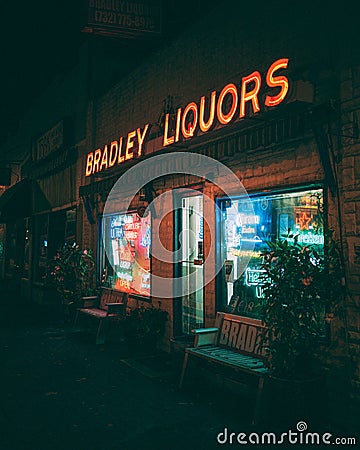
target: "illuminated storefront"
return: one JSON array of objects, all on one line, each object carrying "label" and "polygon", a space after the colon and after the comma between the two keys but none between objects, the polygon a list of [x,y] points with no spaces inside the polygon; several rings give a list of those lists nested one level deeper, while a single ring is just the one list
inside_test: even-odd
[{"label": "illuminated storefront", "polygon": [[[267,111],[276,109],[287,100],[291,83],[288,76],[289,58],[278,58],[265,66],[262,71],[245,69],[238,85],[229,83],[206,96],[202,95],[199,102],[192,101],[173,111],[164,114],[159,139],[154,143],[150,122],[143,124],[113,140],[106,138],[95,150],[87,152],[83,172],[86,182],[80,189],[88,220],[95,221],[90,207],[94,193],[105,198],[114,183],[97,181],[98,190],[88,181],[97,176],[107,178],[108,174],[113,174],[109,180],[116,180],[116,171],[123,173],[142,159],[150,157],[152,153],[165,150],[169,155],[175,154],[177,143],[196,145],[199,151],[220,160],[225,154],[220,151],[213,154],[198,144],[198,139],[205,136],[211,140],[214,132],[221,132],[224,145],[228,146],[227,129],[235,124],[238,128],[250,116],[264,115]],[[170,226],[174,233],[166,237],[164,245],[171,246],[176,234],[181,234],[181,261],[166,267],[168,277],[179,278],[180,291],[168,308],[174,322],[174,334],[190,336],[193,329],[205,326],[208,321],[209,302],[216,303],[220,300],[205,294],[204,283],[204,273],[205,247],[210,240],[205,231],[204,225],[203,194],[208,188],[208,184],[200,183],[195,192],[185,193],[188,185],[175,175],[173,187],[185,189],[179,200],[178,211],[174,212]],[[151,247],[152,219],[151,214],[143,218],[136,212],[140,205],[136,195],[129,211],[115,210],[109,216],[101,217],[101,206],[98,211],[98,280],[101,285],[131,294],[133,298],[145,301],[152,300],[151,276],[158,273],[158,267],[152,264]],[[227,209],[228,218],[222,217],[218,224],[226,227],[226,232],[221,234],[221,248],[229,247],[228,254],[224,259],[237,270],[235,255],[239,233],[231,238],[230,222],[238,223],[238,228],[242,219],[242,240],[258,244],[260,220],[259,212],[252,216],[241,213],[238,207],[237,217],[233,216],[238,201],[234,199],[231,207]],[[243,133],[239,133],[233,153],[243,151]],[[233,294],[233,287],[228,282],[228,300],[222,308],[226,307]],[[249,282],[254,286],[255,267],[248,273]],[[159,195],[155,186],[154,195]],[[222,284],[226,279],[215,282]],[[215,209],[210,214],[215,217]],[[156,171],[156,166],[150,171]]]},{"label": "illuminated storefront", "polygon": [[[225,199],[211,187],[211,182],[197,179],[191,188],[176,172],[176,143],[196,146],[191,150],[225,162],[231,171],[240,166],[245,173],[248,166],[247,155],[257,150],[252,166],[267,167],[267,154],[262,155],[262,149],[275,144],[284,146],[289,139],[298,139],[304,131],[304,107],[286,109],[293,99],[289,93],[293,87],[293,81],[288,73],[289,58],[278,58],[261,72],[255,71],[242,77],[239,88],[231,83],[201,98],[199,103],[193,102],[164,115],[160,136],[155,142],[148,122],[116,140],[107,139],[96,149],[87,153],[84,159],[83,173],[86,182],[80,189],[88,223],[96,222],[91,207],[96,197],[103,200],[97,207],[98,229],[98,282],[102,286],[128,293],[134,300],[153,302],[152,276],[161,274],[178,279],[172,300],[166,303],[172,322],[172,337],[191,336],[192,330],[211,324],[217,311],[225,311],[258,319],[262,293],[262,253],[268,242],[281,237],[288,232],[298,235],[298,243],[315,245],[322,253],[324,241],[320,211],[323,207],[323,179],[318,170],[319,160],[313,145],[293,153],[294,160],[304,151],[316,161],[313,172],[304,178],[297,179],[297,187],[281,179],[269,187],[265,170],[259,170],[259,177],[253,177],[253,187],[243,178],[245,189],[251,188],[250,205],[242,200],[240,191]],[[160,151],[167,153],[168,168],[173,178],[168,187],[166,177],[160,177],[159,183],[152,184],[153,193],[147,196],[145,207],[161,192],[183,190],[181,194],[174,194],[172,217],[163,236],[163,245],[181,251],[181,260],[167,265],[155,263],[152,256],[153,221],[156,217],[149,213],[145,217],[140,213],[142,205],[139,194],[135,195],[128,211],[116,208],[102,217],[104,202],[116,180],[130,168]],[[211,240],[214,239],[204,225],[206,221],[215,221],[217,248],[214,264],[223,268],[210,283],[204,283],[204,264]],[[218,207],[204,212],[204,195],[210,196]],[[245,126],[247,117],[260,117],[260,124],[249,129]],[[286,116],[279,114],[268,121],[267,114],[276,110],[279,105],[287,112]],[[155,179],[159,168],[154,164],[147,175]],[[205,134],[210,141],[205,146],[200,143]],[[228,128],[235,125],[236,133],[228,134]],[[93,184],[90,180],[97,176],[103,178]],[[177,239],[181,234],[181,246]],[[266,90],[261,92],[263,83]],[[279,164],[284,160],[280,155]]]}]

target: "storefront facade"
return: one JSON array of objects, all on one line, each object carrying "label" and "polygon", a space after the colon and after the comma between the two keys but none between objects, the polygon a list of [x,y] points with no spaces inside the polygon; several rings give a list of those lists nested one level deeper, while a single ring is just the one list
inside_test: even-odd
[{"label": "storefront facade", "polygon": [[76,190],[77,186],[76,174],[79,148],[73,143],[74,136],[70,136],[69,130],[71,126],[68,121],[61,120],[52,127],[34,139],[32,147],[32,158],[23,170],[23,175],[32,180],[33,190],[32,214],[30,219],[29,240],[31,244],[31,256],[29,260],[29,270],[23,282],[28,283],[33,301],[47,303],[49,296],[46,287],[46,275],[48,262],[52,259],[60,247],[65,243],[72,244],[78,241],[77,224],[78,207]]},{"label": "storefront facade", "polygon": [[[151,63],[153,70],[158,72],[144,77],[142,68],[91,106],[97,125],[88,136],[90,150],[83,160],[84,183],[79,193],[89,205],[96,205],[83,220],[86,227],[91,226],[96,243],[88,239],[89,233],[83,232],[84,244],[99,248],[99,280],[105,272],[107,285],[156,302],[149,275],[165,274],[170,278],[181,278],[183,274],[195,272],[194,282],[204,286],[179,299],[162,301],[162,306],[170,312],[168,339],[191,334],[192,329],[213,323],[216,310],[229,308],[230,299],[236,295],[242,270],[242,254],[236,251],[248,240],[252,245],[246,256],[250,261],[245,285],[254,286],[253,278],[260,269],[261,249],[266,240],[278,238],[287,228],[304,233],[304,242],[323,244],[322,230],[316,229],[316,204],[327,192],[325,176],[311,126],[309,108],[313,106],[314,85],[295,78],[295,57],[285,58],[284,49],[279,48],[277,57],[271,60],[264,48],[263,57],[246,64],[229,57],[237,50],[228,48],[229,63],[223,66],[215,61],[211,71],[205,62],[217,45],[210,42],[199,50],[189,44],[197,35],[187,36],[185,40],[175,43],[168,55],[158,54],[158,60]],[[227,204],[211,182],[189,174],[178,175],[175,162],[165,177],[149,174],[150,192],[134,196],[128,211],[120,203],[117,210],[113,208],[104,223],[101,219],[105,203],[116,179],[138,163],[160,153],[170,158],[178,150],[186,153],[206,155],[225,165],[234,172],[250,196],[255,211],[252,215],[241,210],[241,192],[234,192]],[[148,237],[154,229],[159,230],[166,248],[184,252],[179,263],[166,264],[150,258],[148,246],[142,247],[147,255],[145,274],[134,274],[139,254],[138,241],[152,240]],[[172,198],[168,216],[159,225],[156,217],[141,217],[135,212],[158,196],[175,190],[180,198]],[[204,285],[203,262],[215,238],[218,245],[214,263],[221,266],[227,261],[231,276],[226,278],[223,270],[212,280]],[[204,196],[211,198],[221,212],[213,211],[204,219]],[[193,64],[186,65],[187,54],[182,51],[191,46]],[[130,82],[143,88],[130,97]],[[170,69],[182,60],[183,70],[175,73]],[[244,314],[256,305],[236,306]],[[167,69],[166,82],[149,82],[158,79]],[[184,233],[182,251],[176,236]],[[108,268],[102,246],[108,247]],[[216,236],[210,236],[210,221],[213,225]],[[180,99],[175,101],[174,83]],[[132,248],[134,255],[130,255],[125,248]],[[149,185],[140,187],[149,192]],[[234,30],[228,29],[227,33],[231,36]],[[195,234],[196,242],[190,242]]]},{"label": "storefront facade", "polygon": [[29,302],[44,304],[55,304],[57,300],[47,289],[46,270],[48,263],[65,242],[75,242],[80,240],[77,225],[79,218],[79,203],[77,194],[79,185],[78,172],[79,153],[85,140],[87,96],[86,73],[80,60],[65,77],[56,80],[45,89],[43,93],[29,109],[20,122],[17,132],[10,136],[0,149],[2,165],[9,159],[19,160],[18,174],[14,184],[5,191],[1,211],[0,221],[4,223],[5,231],[4,257],[5,261],[4,278],[9,281],[6,284],[24,297]]},{"label": "storefront facade", "polygon": [[[313,52],[299,37],[297,29],[282,23],[277,33],[266,25],[266,30],[240,29],[237,17],[223,10],[215,12],[166,48],[142,64],[106,94],[89,105],[91,124],[87,134],[87,151],[82,160],[83,182],[79,193],[85,204],[82,237],[84,246],[91,246],[98,251],[98,280],[102,285],[130,293],[132,305],[153,303],[168,311],[169,317],[163,347],[169,350],[181,349],[184,342],[191,342],[191,329],[213,325],[218,310],[257,318],[261,287],[258,283],[261,272],[261,252],[267,241],[276,239],[288,231],[299,234],[300,243],[315,245],[320,253],[324,251],[323,222],[335,229],[343,251],[347,283],[353,299],[359,286],[354,251],[357,246],[356,225],[347,225],[355,216],[358,188],[355,172],[355,161],[359,161],[358,146],[351,134],[356,128],[356,104],[348,87],[354,81],[356,72],[347,56],[335,66],[324,40],[315,41],[322,47]],[[183,173],[174,152],[208,156],[229,168],[243,185],[250,199],[251,211],[243,210],[242,192],[226,195],[207,178]],[[357,336],[350,346],[354,368],[352,379],[356,387],[358,336],[355,325],[359,319],[351,301],[347,306],[348,319],[341,318],[331,331],[334,349],[344,346],[343,336],[349,332]],[[124,190],[110,208],[106,205],[116,181],[138,165],[140,178],[146,180],[134,196]],[[159,155],[163,156],[165,165],[172,161],[166,174],[153,163],[153,173],[142,174],[141,163]],[[166,250],[178,256],[171,261],[154,258],[154,241],[159,237]],[[209,281],[204,283],[205,263],[210,254],[214,266],[223,268]],[[168,213],[161,210],[161,204],[155,205],[146,216],[142,215],[148,203],[167,194]],[[170,279],[168,295],[157,295],[158,277]],[[192,286],[180,285],[190,273]],[[281,36],[282,28],[287,30],[286,41]],[[212,209],[204,204],[211,198]],[[347,142],[341,135],[349,131]],[[338,364],[348,364],[339,356]]]}]

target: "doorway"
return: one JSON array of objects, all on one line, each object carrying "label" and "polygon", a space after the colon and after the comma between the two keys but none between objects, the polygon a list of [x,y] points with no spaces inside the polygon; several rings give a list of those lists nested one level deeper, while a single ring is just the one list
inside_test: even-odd
[{"label": "doorway", "polygon": [[180,267],[182,294],[182,305],[181,309],[182,323],[182,334],[190,334],[193,329],[204,327],[204,309],[203,286],[204,279],[203,264],[204,223],[203,216],[203,195],[182,196],[181,207],[181,222],[179,238],[181,246],[181,258]]}]

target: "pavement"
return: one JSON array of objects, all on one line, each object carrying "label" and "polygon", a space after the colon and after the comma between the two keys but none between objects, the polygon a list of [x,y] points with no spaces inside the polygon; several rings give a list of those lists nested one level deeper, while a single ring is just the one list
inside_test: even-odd
[{"label": "pavement", "polygon": [[[262,431],[251,426],[253,406],[252,399],[208,382],[210,377],[202,378],[201,372],[190,371],[185,390],[179,391],[178,386],[182,360],[170,354],[156,351],[144,352],[129,347],[116,331],[111,333],[105,345],[95,345],[95,333],[74,332],[70,323],[60,320],[58,311],[30,304],[24,300],[19,299],[16,292],[0,291],[0,450],[123,450],[184,449],[189,450],[231,448],[242,446],[236,442],[221,444],[217,442],[217,436],[225,430],[248,433]],[[292,444],[290,448],[304,448]],[[254,449],[260,446],[247,444]],[[283,445],[277,447],[288,448]]]},{"label": "pavement", "polygon": [[55,450],[60,449],[79,450],[184,449],[205,449],[219,448],[215,437],[227,426],[233,426],[240,430],[243,425],[249,429],[250,423],[244,405],[239,406],[236,416],[222,396],[201,384],[179,391],[177,387],[181,366],[180,359],[174,361],[170,354],[157,352],[144,354],[130,351],[116,334],[110,334],[108,342],[104,345],[94,345],[95,335],[90,333],[75,333],[70,324],[61,323],[55,311],[32,305],[15,297],[17,293],[7,294],[1,291],[0,344],[0,450]]}]

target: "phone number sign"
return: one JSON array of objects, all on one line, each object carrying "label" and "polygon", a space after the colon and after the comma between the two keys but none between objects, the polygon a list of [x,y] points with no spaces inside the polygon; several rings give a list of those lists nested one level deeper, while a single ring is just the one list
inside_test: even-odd
[{"label": "phone number sign", "polygon": [[88,7],[88,21],[87,26],[82,30],[90,33],[107,34],[123,36],[149,35],[161,33],[161,13],[160,0],[149,0],[138,2],[133,1],[111,0],[89,0]]}]

